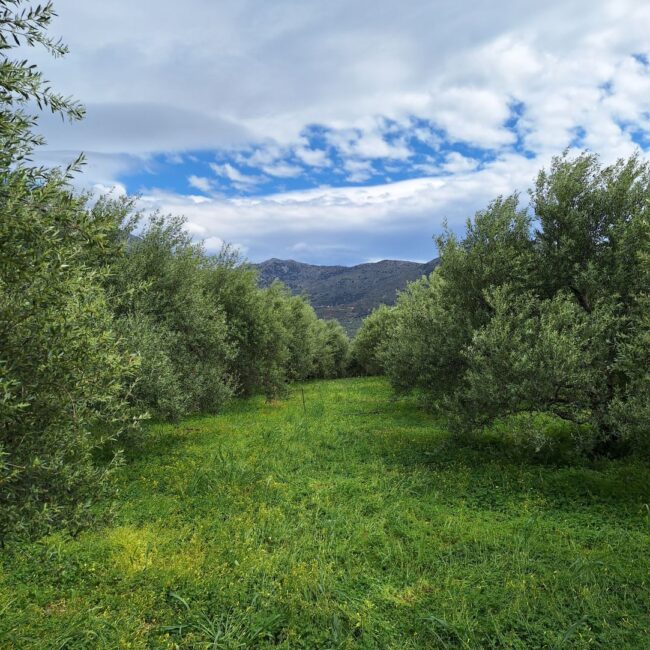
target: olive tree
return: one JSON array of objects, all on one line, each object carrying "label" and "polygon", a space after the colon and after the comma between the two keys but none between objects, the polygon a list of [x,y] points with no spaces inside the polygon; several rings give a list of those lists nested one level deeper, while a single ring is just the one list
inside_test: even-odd
[{"label": "olive tree", "polygon": [[386,371],[396,389],[422,388],[428,395],[431,406],[441,409],[465,430],[518,413],[543,412],[591,428],[594,450],[609,452],[630,442],[639,445],[648,440],[650,403],[648,351],[648,260],[650,256],[650,166],[635,156],[604,167],[595,155],[585,153],[574,158],[564,155],[554,159],[550,169],[538,174],[528,210],[519,208],[517,196],[496,200],[467,223],[464,238],[448,233],[437,239],[442,262],[429,279],[412,284],[401,296],[396,307],[394,325],[383,355]]},{"label": "olive tree", "polygon": [[106,270],[108,223],[90,218],[83,197],[74,196],[67,183],[67,172],[34,167],[29,162],[34,149],[43,140],[34,130],[38,118],[27,110],[32,103],[74,120],[83,117],[82,106],[52,91],[36,66],[14,55],[13,49],[40,45],[56,57],[66,53],[66,47],[46,33],[55,12],[50,2],[35,7],[22,0],[6,0],[0,4],[0,263],[0,537],[15,533],[39,533],[56,524],[80,525],[89,518],[92,504],[109,485],[108,478],[117,461],[99,462],[96,452],[111,442],[130,421],[126,398],[138,361],[123,351],[112,327],[112,316],[103,287]]}]

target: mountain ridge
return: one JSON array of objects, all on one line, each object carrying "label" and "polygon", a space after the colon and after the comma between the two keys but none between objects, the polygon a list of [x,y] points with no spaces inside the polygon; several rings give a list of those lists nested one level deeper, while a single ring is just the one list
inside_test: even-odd
[{"label": "mountain ridge", "polygon": [[301,294],[307,297],[320,318],[337,319],[351,336],[355,333],[364,317],[381,304],[393,305],[396,299],[397,292],[404,289],[407,283],[429,274],[437,265],[438,259],[423,263],[404,260],[384,260],[364,263],[352,266],[334,265],[319,265],[296,261],[272,258],[263,262],[250,265],[258,270],[260,286],[267,286],[277,279],[284,283],[294,294]]}]

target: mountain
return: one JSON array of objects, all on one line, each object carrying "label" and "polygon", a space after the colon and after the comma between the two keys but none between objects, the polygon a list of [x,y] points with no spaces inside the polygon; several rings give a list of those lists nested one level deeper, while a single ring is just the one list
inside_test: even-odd
[{"label": "mountain", "polygon": [[274,258],[253,266],[259,271],[261,286],[268,286],[276,279],[284,283],[293,293],[306,295],[320,318],[337,319],[351,336],[355,333],[364,317],[380,304],[392,305],[395,301],[397,292],[405,287],[407,283],[429,274],[436,267],[438,259],[423,263],[406,261],[386,260],[349,267],[341,266],[323,266],[307,264],[291,260],[281,260]]}]

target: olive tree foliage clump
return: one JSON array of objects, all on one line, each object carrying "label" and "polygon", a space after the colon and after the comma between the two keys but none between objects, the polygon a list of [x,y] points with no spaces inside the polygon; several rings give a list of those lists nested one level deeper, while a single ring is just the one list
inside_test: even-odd
[{"label": "olive tree foliage clump", "polygon": [[234,249],[225,247],[219,254],[211,258],[208,279],[212,300],[219,305],[225,314],[228,341],[234,352],[227,362],[235,394],[246,396],[261,390],[269,400],[283,396],[290,382],[332,375],[341,376],[347,355],[348,340],[345,334],[341,340],[337,329],[335,336],[324,336],[324,330],[332,327],[319,320],[314,310],[303,296],[295,296],[279,281],[266,288],[259,288],[257,271],[245,263]]},{"label": "olive tree foliage clump", "polygon": [[448,233],[437,239],[442,261],[431,277],[411,285],[399,298],[392,327],[383,345],[382,362],[396,390],[421,389],[428,395],[430,405],[449,415],[459,430],[473,429],[500,418],[523,413],[543,412],[590,429],[592,450],[607,451],[625,444],[646,445],[650,435],[649,313],[648,309],[650,238],[650,167],[636,156],[604,167],[596,156],[586,153],[572,159],[566,155],[554,159],[550,169],[539,174],[531,196],[530,210],[520,209],[517,195],[496,201],[469,221],[463,239]]},{"label": "olive tree foliage clump", "polygon": [[350,353],[351,372],[371,376],[383,374],[385,369],[384,364],[385,347],[392,324],[395,309],[385,305],[381,305],[364,319],[352,342]]},{"label": "olive tree foliage clump", "polygon": [[7,193],[0,205],[0,441],[1,462],[0,520],[4,529],[38,532],[54,524],[81,525],[88,517],[90,505],[108,485],[113,463],[96,463],[93,452],[108,445],[130,421],[126,403],[128,388],[137,370],[137,360],[122,348],[113,330],[113,316],[102,287],[104,271],[88,262],[104,251],[103,225],[87,218],[84,207],[54,175],[35,186],[21,170],[0,173],[0,182]]},{"label": "olive tree foliage clump", "polygon": [[248,396],[262,390],[270,400],[284,393],[287,381],[297,378],[289,367],[292,361],[289,302],[292,298],[282,284],[278,283],[267,289],[259,289],[257,273],[251,266],[245,264],[236,250],[225,246],[219,254],[211,259],[208,282],[211,298],[225,313],[227,340],[232,348],[233,353],[228,362],[228,368],[236,395]]},{"label": "olive tree foliage clump", "polygon": [[331,379],[345,377],[349,366],[349,339],[344,329],[337,320],[317,320],[314,324],[310,334],[314,337],[316,353],[314,357],[313,378]]},{"label": "olive tree foliage clump", "polygon": [[286,395],[289,382],[320,376],[340,376],[347,351],[347,337],[325,336],[321,332],[332,328],[321,321],[303,297],[293,295],[279,281],[266,288],[260,288],[256,271],[244,262],[235,250],[226,246],[216,255],[210,255],[187,235],[183,218],[155,214],[142,223],[142,216],[135,211],[133,199],[103,198],[92,209],[93,218],[113,222],[113,259],[105,286],[115,313],[115,327],[126,350],[137,355],[140,363],[139,376],[129,396],[133,404],[157,418],[174,419],[193,413],[218,411],[231,396],[263,392],[269,400]]},{"label": "olive tree foliage clump", "polygon": [[113,210],[116,225],[122,224],[120,237],[124,253],[115,257],[107,287],[115,315],[115,327],[122,336],[126,349],[139,355],[141,365],[140,374],[132,392],[134,402],[154,416],[172,420],[194,412],[217,412],[233,392],[227,365],[234,354],[233,346],[228,339],[225,311],[212,295],[210,279],[212,264],[201,245],[193,243],[185,229],[183,218],[151,215],[136,238],[128,232],[137,224],[138,214],[129,219],[131,201],[104,201],[93,212]]},{"label": "olive tree foliage clump", "polygon": [[285,395],[290,382],[317,378],[334,378],[344,376],[347,369],[349,340],[342,327],[336,322],[319,320],[313,309],[302,296],[293,296],[287,287],[277,281],[268,287],[258,290],[261,304],[261,316],[256,328],[259,337],[255,351],[256,385],[270,400]]},{"label": "olive tree foliage clump", "polygon": [[[53,57],[63,57],[68,51],[66,46],[59,40],[51,38],[47,31],[55,14],[52,1],[34,6],[27,0],[1,0],[0,5],[0,145],[0,166],[3,170],[28,160],[35,147],[44,143],[43,137],[34,131],[38,118],[28,110],[28,106],[34,103],[41,109],[47,109],[71,120],[81,119],[85,112],[83,106],[74,100],[53,91],[36,66],[23,59],[10,56],[15,48],[41,46]],[[46,171],[38,168],[23,167],[23,172],[33,177],[41,175]]]},{"label": "olive tree foliage clump", "polygon": [[416,387],[428,392],[432,405],[439,404],[458,389],[467,367],[467,361],[461,352],[470,344],[474,332],[490,321],[492,310],[486,293],[490,288],[507,283],[520,287],[524,277],[529,277],[534,246],[530,239],[531,220],[527,212],[519,207],[517,195],[494,201],[484,210],[477,213],[473,221],[468,220],[465,239],[460,239],[448,230],[436,240],[441,253],[441,263],[430,276],[410,284],[399,296],[387,341],[381,354],[383,365],[395,388],[401,391]]},{"label": "olive tree foliage clump", "polygon": [[234,354],[229,365],[237,394],[248,395],[261,390],[269,400],[285,395],[290,382],[318,378],[342,377],[347,369],[349,341],[342,327],[335,323],[320,320],[305,297],[292,295],[287,287],[277,281],[265,288],[259,288],[257,271],[245,264],[236,252],[227,247],[214,257],[210,281],[214,299],[224,309],[228,331],[228,340],[233,344]]},{"label": "olive tree foliage clump", "polygon": [[50,3],[32,9],[20,0],[0,1],[0,259],[0,539],[15,533],[35,534],[64,523],[74,528],[88,520],[92,503],[105,491],[116,460],[98,463],[95,455],[130,422],[126,399],[137,361],[122,349],[112,327],[112,316],[103,287],[106,271],[106,238],[112,226],[101,219],[89,218],[84,199],[73,196],[64,173],[29,166],[32,148],[42,141],[32,130],[37,120],[25,110],[30,101],[75,120],[83,113],[79,105],[52,92],[34,66],[11,57],[12,47],[42,45],[54,56],[65,54],[65,47],[47,36],[46,30],[54,14]]}]

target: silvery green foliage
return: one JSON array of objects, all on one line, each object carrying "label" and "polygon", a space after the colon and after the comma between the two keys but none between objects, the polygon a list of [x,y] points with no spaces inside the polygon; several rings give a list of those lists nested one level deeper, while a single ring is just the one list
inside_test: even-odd
[{"label": "silvery green foliage", "polygon": [[137,379],[131,388],[129,395],[130,401],[141,410],[156,418],[167,420],[177,420],[190,411],[190,395],[183,391],[182,379],[174,361],[176,351],[181,344],[179,335],[166,328],[149,315],[137,312],[115,319],[114,327],[120,338],[124,349],[137,356],[138,362]]},{"label": "silvery green foliage", "polygon": [[401,393],[415,387],[426,390],[432,400],[437,402],[458,380],[461,360],[459,353],[467,338],[466,329],[462,327],[456,312],[443,302],[443,288],[445,283],[439,273],[435,272],[428,277],[410,284],[400,295],[391,320],[391,327],[381,354],[382,364],[394,388]]},{"label": "silvery green foliage", "polygon": [[[28,111],[30,103],[72,120],[81,119],[85,109],[77,102],[53,91],[36,65],[21,57],[11,57],[12,49],[39,46],[55,57],[65,56],[68,50],[62,42],[49,36],[47,30],[52,20],[56,16],[52,2],[46,2],[35,6],[27,0],[3,0],[0,5],[0,167],[5,168],[28,161],[34,148],[45,141],[33,131],[38,117]],[[46,170],[25,167],[25,172],[34,177],[46,172]]]},{"label": "silvery green foliage", "polygon": [[286,392],[288,382],[326,376],[342,376],[346,370],[348,340],[342,331],[319,320],[304,296],[291,296],[287,288],[278,282],[265,289],[258,288],[256,271],[242,263],[240,257],[227,247],[213,259],[209,282],[214,300],[221,305],[226,315],[229,339],[235,352],[228,366],[239,394],[248,395],[260,390],[270,399],[280,396]]},{"label": "silvery green foliage", "polygon": [[594,415],[595,404],[605,399],[606,381],[601,368],[607,349],[605,340],[615,318],[605,305],[592,315],[587,315],[569,294],[558,293],[553,298],[542,300],[530,293],[517,293],[505,285],[486,295],[494,314],[489,322],[475,331],[472,341],[464,350],[466,369],[461,387],[452,398],[453,409],[462,423],[475,425],[490,422],[496,418],[522,412],[545,411],[572,422],[589,424]]},{"label": "silvery green foliage", "polygon": [[384,354],[384,367],[397,390],[422,389],[429,397],[430,406],[443,410],[463,431],[518,413],[544,412],[590,429],[595,451],[610,451],[650,439],[650,395],[648,331],[650,168],[635,156],[604,168],[595,155],[585,154],[572,159],[565,155],[555,159],[549,171],[540,172],[531,195],[531,210],[520,210],[517,196],[497,200],[468,223],[464,239],[449,233],[438,239],[442,263],[429,279],[411,285],[400,297]]},{"label": "silvery green foliage", "polygon": [[11,58],[12,48],[39,45],[56,57],[65,54],[66,48],[45,33],[54,14],[51,2],[34,7],[21,0],[6,0],[0,4],[0,267],[0,536],[15,533],[37,534],[62,523],[74,528],[89,520],[92,505],[110,485],[108,478],[119,457],[99,463],[96,453],[108,445],[130,421],[125,397],[138,362],[123,351],[112,329],[112,316],[102,284],[106,273],[107,235],[111,229],[103,219],[90,219],[83,199],[72,195],[65,174],[28,165],[33,148],[43,140],[33,131],[37,118],[26,111],[30,102],[74,120],[83,115],[81,106],[51,91],[37,67],[22,59]]},{"label": "silvery green foliage", "polygon": [[244,264],[236,251],[226,247],[212,259],[210,270],[206,281],[211,300],[220,305],[225,314],[227,327],[227,337],[234,353],[229,362],[228,367],[237,395],[250,395],[260,388],[260,358],[269,352],[268,333],[264,318],[265,310],[262,295],[257,286],[257,276],[255,271]]},{"label": "silvery green foliage", "polygon": [[466,369],[466,360],[462,352],[472,339],[473,331],[489,322],[492,310],[486,298],[486,290],[508,282],[518,287],[529,274],[532,256],[532,244],[529,237],[530,218],[519,206],[517,196],[496,200],[467,223],[466,237],[462,241],[449,231],[437,239],[441,254],[441,264],[429,277],[411,284],[399,297],[391,334],[383,355],[386,371],[396,389],[402,391],[412,388],[422,389],[430,395],[430,406],[435,407],[458,388]]},{"label": "silvery green foliage", "polygon": [[315,335],[315,330],[318,319],[314,310],[303,296],[290,296],[287,302],[285,323],[289,332],[288,343],[289,356],[287,366],[287,376],[290,381],[298,381],[313,377],[316,369],[316,357],[319,352]]},{"label": "silvery green foliage", "polygon": [[129,422],[125,398],[138,362],[122,350],[112,328],[112,315],[102,285],[104,270],[87,262],[103,256],[106,230],[102,223],[89,220],[82,201],[73,197],[63,181],[52,176],[34,185],[30,174],[21,169],[0,171],[5,196],[0,205],[0,342],[0,447],[4,455],[4,471],[0,478],[0,524],[5,531],[41,532],[54,524],[81,525],[89,516],[90,506],[106,488],[112,465],[95,461],[95,452],[110,443]]},{"label": "silvery green foliage", "polygon": [[349,340],[342,326],[336,321],[328,321],[318,320],[313,323],[312,335],[315,341],[314,378],[337,378],[345,376],[349,365]]},{"label": "silvery green foliage", "polygon": [[[132,401],[155,416],[175,419],[190,413],[218,411],[233,392],[227,365],[235,354],[228,335],[225,311],[213,298],[210,288],[211,265],[201,246],[193,243],[185,231],[183,219],[152,215],[138,237],[130,240],[123,253],[111,263],[108,287],[113,299],[118,329],[123,335],[126,348],[140,358],[141,373],[132,392]],[[120,214],[120,202],[114,204],[116,214]]]},{"label": "silvery green foliage", "polygon": [[352,342],[350,354],[352,368],[355,373],[366,375],[381,375],[384,371],[383,357],[392,325],[393,317],[396,312],[393,308],[381,305],[364,319],[360,328]]}]

